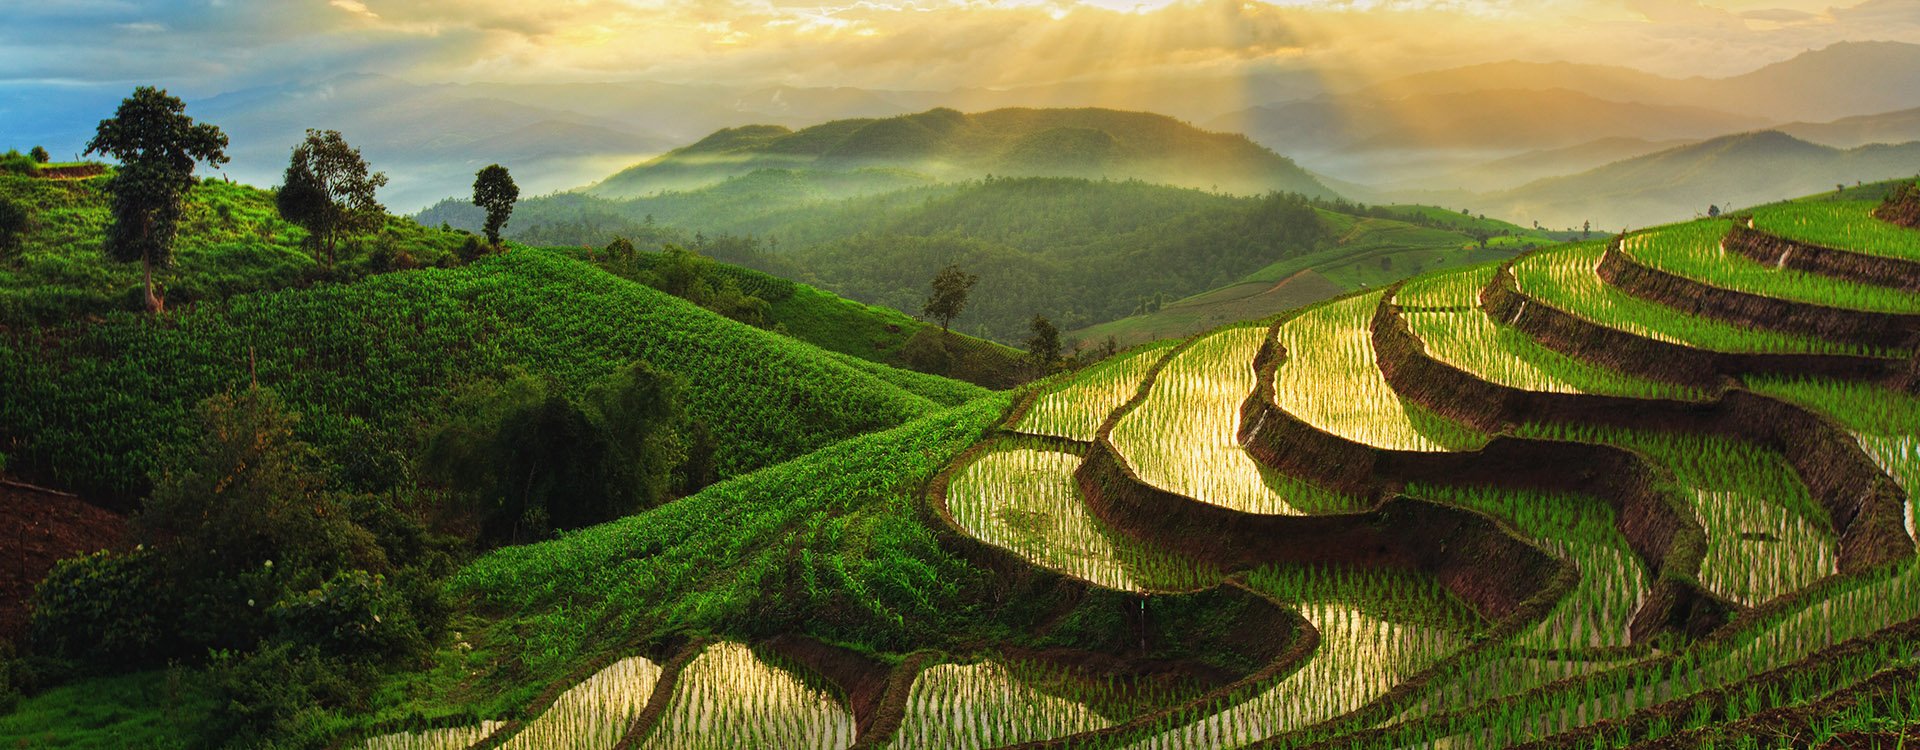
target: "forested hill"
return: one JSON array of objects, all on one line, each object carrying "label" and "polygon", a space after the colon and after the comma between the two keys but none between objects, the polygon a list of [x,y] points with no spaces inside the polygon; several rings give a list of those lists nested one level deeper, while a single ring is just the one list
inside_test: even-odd
[{"label": "forested hill", "polygon": [[891,118],[838,120],[795,131],[776,125],[753,125],[719,130],[698,142],[624,170],[587,189],[594,196],[622,198],[703,187],[766,168],[847,171],[877,167],[901,169],[945,180],[998,175],[1138,178],[1160,183],[1247,193],[1284,191],[1331,198],[1333,193],[1290,160],[1237,134],[1208,132],[1163,115],[1102,109],[1003,109],[971,114],[943,108]]},{"label": "forested hill", "polygon": [[[1023,341],[1033,314],[1043,314],[1067,331],[1158,309],[1161,304],[1228,285],[1273,264],[1316,257],[1331,263],[1349,246],[1375,253],[1392,248],[1354,246],[1344,227],[1357,212],[1443,227],[1452,248],[1475,242],[1474,231],[1453,226],[1463,217],[1406,207],[1370,208],[1280,194],[1245,197],[1138,182],[1056,178],[998,178],[935,184],[916,183],[894,172],[833,173],[768,169],[700,190],[618,201],[574,193],[524,201],[507,227],[507,235],[533,244],[602,246],[619,236],[651,250],[667,243],[688,245],[711,257],[792,278],[871,304],[918,313],[933,273],[951,263],[981,277],[955,327],[1006,342]],[[418,217],[428,225],[478,226],[477,208],[450,200]],[[889,182],[906,187],[853,198],[851,191]]]}]

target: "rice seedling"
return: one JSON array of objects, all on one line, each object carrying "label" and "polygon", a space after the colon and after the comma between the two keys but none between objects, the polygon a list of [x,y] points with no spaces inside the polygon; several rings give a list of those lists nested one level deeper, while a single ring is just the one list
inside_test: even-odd
[{"label": "rice seedling", "polygon": [[1274,397],[1279,408],[1320,429],[1349,440],[1391,450],[1440,452],[1476,449],[1486,443],[1488,436],[1434,414],[1404,400],[1386,381],[1379,369],[1368,325],[1385,292],[1341,299],[1306,311],[1279,326],[1277,338],[1288,354],[1274,372]]},{"label": "rice seedling", "polygon": [[487,721],[473,726],[423,730],[416,732],[401,732],[373,737],[358,746],[362,750],[464,750],[481,741],[496,731],[505,722]]},{"label": "rice seedling", "polygon": [[1707,588],[1740,604],[1755,605],[1799,589],[1838,571],[1834,535],[1826,515],[1816,506],[1804,484],[1779,454],[1753,445],[1711,436],[1569,425],[1525,425],[1517,431],[1523,436],[1613,445],[1634,450],[1671,469],[1694,500],[1694,512],[1706,532],[1707,542],[1699,579]]},{"label": "rice seedling", "polygon": [[1400,305],[1423,310],[1452,309],[1477,306],[1481,292],[1492,280],[1503,263],[1497,262],[1420,276],[1407,281],[1396,294],[1393,301]]},{"label": "rice seedling", "polygon": [[1358,509],[1362,502],[1332,493],[1266,468],[1249,456],[1238,441],[1242,407],[1257,385],[1253,361],[1265,338],[1265,327],[1245,326],[1226,329],[1203,337],[1179,353],[1163,367],[1143,401],[1118,420],[1111,434],[1112,444],[1142,481],[1161,489],[1212,504],[1248,513],[1283,515]]},{"label": "rice seedling", "polygon": [[1865,452],[1908,493],[1905,520],[1909,537],[1917,537],[1914,518],[1920,502],[1915,496],[1920,487],[1920,397],[1872,384],[1812,378],[1749,378],[1748,385],[1753,391],[1788,401],[1828,416],[1850,430]]},{"label": "rice seedling", "polygon": [[852,743],[856,731],[851,713],[833,698],[805,685],[791,674],[761,661],[747,646],[736,642],[720,642],[708,647],[686,666],[674,687],[665,715],[639,746],[645,750],[718,750],[722,748],[775,747],[788,748],[844,748]]},{"label": "rice seedling", "polygon": [[1597,652],[1590,656],[1557,653],[1547,654],[1526,649],[1520,649],[1490,659],[1450,677],[1426,692],[1419,700],[1387,723],[1397,723],[1442,713],[1467,710],[1488,701],[1519,694],[1564,680],[1596,675],[1634,665],[1652,658],[1651,651]]},{"label": "rice seedling", "polygon": [[1238,747],[1262,738],[1314,725],[1357,710],[1464,646],[1467,640],[1456,633],[1440,628],[1384,620],[1342,603],[1322,602],[1300,606],[1300,612],[1321,634],[1319,649],[1299,669],[1271,687],[1238,704],[1217,710],[1209,709],[1172,728],[1127,746],[1131,750],[1176,750]]},{"label": "rice seedling", "polygon": [[1645,564],[1636,557],[1619,529],[1612,509],[1595,498],[1567,495],[1552,495],[1491,488],[1417,485],[1408,487],[1408,494],[1476,510],[1507,522],[1546,551],[1573,564],[1580,575],[1578,583],[1543,621],[1511,642],[1523,648],[1562,651],[1630,646],[1628,627],[1650,584]]},{"label": "rice seedling", "polygon": [[[1866,347],[1837,343],[1818,338],[1760,330],[1703,317],[1687,315],[1657,303],[1635,297],[1602,282],[1596,272],[1605,248],[1603,243],[1590,243],[1535,253],[1522,258],[1512,267],[1521,291],[1536,301],[1588,321],[1643,337],[1713,351],[1751,353],[1872,355],[1885,354]],[[1517,312],[1516,320],[1528,314],[1524,306]]]},{"label": "rice seedling", "polygon": [[500,746],[504,750],[591,750],[611,748],[625,735],[633,719],[642,711],[653,692],[661,671],[657,665],[642,657],[631,657],[612,664],[564,693],[544,712]]},{"label": "rice seedling", "polygon": [[1098,429],[1112,411],[1123,405],[1134,396],[1147,373],[1177,342],[1167,341],[1119,355],[1074,375],[1071,379],[1039,396],[1014,429],[1029,434],[1058,437],[1085,442],[1095,441]]},{"label": "rice seedling", "polygon": [[1137,542],[1107,528],[1086,510],[1073,476],[1083,458],[1067,452],[1005,446],[982,456],[955,475],[948,491],[948,507],[961,527],[976,538],[1012,552],[1036,565],[1103,586],[1125,590],[1192,590],[1216,583],[1221,575],[1217,569]]},{"label": "rice seedling", "polygon": [[[1840,308],[1897,313],[1920,312],[1920,297],[1887,287],[1850,282],[1837,278],[1761,264],[1743,255],[1726,251],[1722,242],[1731,225],[1729,221],[1696,221],[1642,232],[1626,238],[1622,248],[1629,256],[1651,267],[1718,287],[1781,299]],[[1920,242],[1920,233],[1910,241]]]},{"label": "rice seedling", "polygon": [[1402,313],[1413,334],[1420,338],[1430,356],[1492,383],[1525,390],[1555,393],[1588,393],[1652,399],[1703,400],[1706,396],[1701,390],[1642,378],[1586,362],[1545,347],[1519,331],[1497,323],[1474,306],[1477,293],[1492,277],[1491,269],[1440,276],[1402,290],[1395,302],[1412,309]]},{"label": "rice seedling", "polygon": [[1038,669],[1031,666],[1009,666],[992,660],[973,664],[942,664],[927,668],[918,675],[911,690],[900,728],[886,747],[892,750],[975,750],[1055,738],[1096,730],[1113,723],[1084,703],[1044,692],[1021,680],[1022,673]]},{"label": "rice seedling", "polygon": [[1878,201],[1784,202],[1753,211],[1753,227],[1772,235],[1805,243],[1875,255],[1920,261],[1920,232],[1878,220],[1871,215],[1879,205]]}]

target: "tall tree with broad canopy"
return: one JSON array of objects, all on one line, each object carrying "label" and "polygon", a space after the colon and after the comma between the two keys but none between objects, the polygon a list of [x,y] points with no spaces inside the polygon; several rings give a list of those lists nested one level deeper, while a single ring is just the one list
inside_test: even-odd
[{"label": "tall tree with broad canopy", "polygon": [[112,195],[111,218],[103,248],[110,259],[120,262],[142,263],[145,306],[150,313],[163,312],[165,302],[154,290],[154,269],[172,265],[172,251],[185,201],[194,184],[193,171],[197,161],[216,166],[227,162],[228,137],[215,125],[196,122],[184,114],[185,104],[162,89],[142,85],[121,102],[113,118],[101,121],[84,154],[106,154],[121,162],[107,186]]},{"label": "tall tree with broad canopy", "polygon": [[388,183],[385,173],[371,172],[359,150],[347,144],[339,131],[308,129],[304,141],[295,147],[276,201],[283,218],[308,230],[311,246],[324,252],[327,269],[334,268],[339,237],[377,229],[385,219],[385,208],[376,200],[375,191]]},{"label": "tall tree with broad canopy", "polygon": [[483,231],[490,244],[497,247],[501,244],[500,232],[509,218],[520,192],[506,168],[494,163],[476,173],[472,203],[487,212]]},{"label": "tall tree with broad canopy", "polygon": [[957,265],[948,265],[937,273],[931,283],[931,294],[923,306],[923,314],[940,321],[943,332],[949,332],[951,322],[965,309],[971,288],[978,282],[979,276],[965,272]]}]

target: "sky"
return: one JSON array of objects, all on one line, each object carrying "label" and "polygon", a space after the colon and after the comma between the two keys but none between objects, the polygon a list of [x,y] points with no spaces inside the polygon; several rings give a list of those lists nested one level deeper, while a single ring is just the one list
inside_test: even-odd
[{"label": "sky", "polygon": [[828,0],[114,0],[52,0],[17,4],[0,27],[0,87],[119,87],[158,80],[187,96],[205,96],[255,85],[318,80],[349,72],[378,72],[418,83],[646,80],[930,90],[970,87],[1010,88],[1068,81],[1159,78],[1300,69],[1361,78],[1506,59],[1619,64],[1668,75],[1730,76],[1843,40],[1920,41],[1920,0],[1566,0]]}]

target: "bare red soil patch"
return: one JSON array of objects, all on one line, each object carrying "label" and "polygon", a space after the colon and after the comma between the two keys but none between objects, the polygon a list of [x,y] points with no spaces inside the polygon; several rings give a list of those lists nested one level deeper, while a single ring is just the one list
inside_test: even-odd
[{"label": "bare red soil patch", "polygon": [[0,481],[0,639],[18,640],[25,634],[32,591],[58,560],[104,549],[123,548],[128,541],[126,518],[92,505],[74,496]]}]

